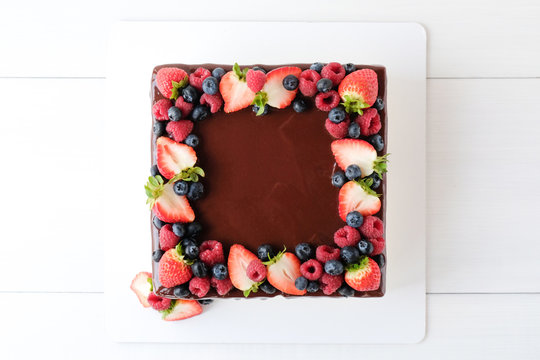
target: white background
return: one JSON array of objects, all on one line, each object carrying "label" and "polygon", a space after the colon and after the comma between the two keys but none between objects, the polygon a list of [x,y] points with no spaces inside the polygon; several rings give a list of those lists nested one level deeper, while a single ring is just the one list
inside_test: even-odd
[{"label": "white background", "polygon": [[[354,1],[273,1],[273,7],[263,8],[255,2],[206,2],[207,10],[197,9],[198,2],[92,1],[3,1],[0,10],[0,137],[2,205],[0,212],[0,270],[3,275],[0,285],[0,342],[3,358],[11,359],[36,357],[62,359],[191,357],[250,358],[256,357],[311,358],[443,359],[447,358],[536,359],[540,356],[540,246],[537,222],[540,215],[540,123],[540,4],[536,1],[373,1],[367,4]],[[395,346],[203,345],[114,344],[107,339],[104,330],[103,261],[104,244],[100,235],[100,224],[93,221],[108,203],[97,186],[101,174],[99,159],[103,139],[106,41],[112,22],[126,19],[419,21],[428,32],[428,63],[427,178],[428,186],[427,251],[428,319],[426,340],[418,345]],[[109,175],[110,186],[121,186],[122,174]],[[341,34],[350,37],[361,47],[361,34]],[[19,147],[6,146],[18,138]],[[175,34],[155,34],[172,38]],[[262,34],[270,42],[272,34]]]}]

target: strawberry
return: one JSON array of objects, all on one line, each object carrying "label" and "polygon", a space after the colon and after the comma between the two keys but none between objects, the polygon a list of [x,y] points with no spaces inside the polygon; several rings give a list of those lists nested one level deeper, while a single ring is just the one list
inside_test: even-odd
[{"label": "strawberry", "polygon": [[155,81],[158,88],[161,93],[167,98],[176,99],[179,95],[179,89],[187,85],[188,81],[188,75],[184,70],[177,68],[167,67],[169,68],[162,68],[157,72]]},{"label": "strawberry", "polygon": [[168,321],[174,321],[186,319],[200,314],[202,313],[202,306],[195,300],[191,300],[175,299],[177,300],[172,300],[173,304],[169,309],[163,311],[163,320]]},{"label": "strawberry", "polygon": [[371,144],[363,140],[355,139],[344,139],[340,140],[332,141],[331,148],[334,156],[338,165],[341,169],[346,170],[348,166],[354,164],[359,166],[361,170],[361,176],[366,177],[370,175],[374,172],[378,174],[379,178],[382,178],[382,174],[387,171],[387,154],[379,157],[377,156],[377,152]]},{"label": "strawberry", "polygon": [[[291,91],[284,88],[283,83],[284,78],[289,75],[293,75],[298,78],[299,78],[302,71],[299,67],[280,67],[269,72],[266,77],[266,82],[264,86],[257,96],[254,101],[260,108],[264,108],[264,105],[267,104],[278,109],[282,109],[290,105],[296,96],[298,89]],[[262,99],[261,104],[257,103],[258,99]]]},{"label": "strawberry", "polygon": [[377,290],[380,285],[381,273],[378,264],[372,259],[368,257],[363,257],[359,264],[348,265],[345,275],[345,282],[354,289],[358,291],[368,291]]},{"label": "strawberry", "polygon": [[352,211],[358,211],[364,216],[374,215],[381,209],[381,201],[375,191],[370,188],[369,182],[370,178],[359,181],[349,181],[339,190],[339,215],[343,221],[346,221],[347,214]]},{"label": "strawberry", "polygon": [[295,281],[298,277],[302,276],[300,268],[300,261],[295,254],[283,251],[263,264],[268,265],[267,274],[267,281],[273,286],[284,293],[292,295],[304,295],[307,290],[298,290],[295,285]]},{"label": "strawberry", "polygon": [[148,300],[148,297],[152,290],[152,281],[151,277],[152,277],[151,273],[147,272],[139,272],[132,281],[130,288],[137,296],[142,305],[146,308],[151,306]]},{"label": "strawberry", "polygon": [[233,285],[238,289],[243,291],[246,298],[252,292],[256,292],[260,283],[250,280],[247,274],[247,268],[250,263],[255,260],[258,260],[257,256],[252,253],[243,246],[238,244],[236,244],[230,247],[228,262],[228,266],[229,276]]},{"label": "strawberry", "polygon": [[338,91],[347,112],[355,112],[362,114],[362,109],[371,107],[376,102],[378,91],[378,85],[377,74],[372,69],[361,69],[353,72],[346,76],[341,82],[339,86]]},{"label": "strawberry", "polygon": [[252,102],[255,96],[254,92],[250,90],[246,82],[246,76],[248,69],[241,70],[237,63],[235,63],[233,70],[226,73],[222,78],[219,85],[220,91],[221,94],[225,103],[224,110],[227,113],[234,112],[248,107]]},{"label": "strawberry", "polygon": [[168,250],[162,257],[159,262],[159,280],[163,286],[169,288],[186,283],[192,278],[192,271],[190,265],[191,261],[184,259],[182,247],[179,243],[175,248]]},{"label": "strawberry", "polygon": [[174,191],[174,182],[169,182],[165,185],[162,176],[156,175],[158,176],[150,176],[145,188],[146,193],[148,197],[147,202],[156,216],[163,222],[172,223],[180,222],[184,223],[191,222],[195,219],[195,215],[186,197],[177,195]]},{"label": "strawberry", "polygon": [[182,170],[193,167],[197,160],[197,156],[193,148],[187,145],[178,143],[171,139],[163,136],[157,139],[156,143],[157,165],[160,173],[167,179],[172,179],[175,175],[180,174]]}]

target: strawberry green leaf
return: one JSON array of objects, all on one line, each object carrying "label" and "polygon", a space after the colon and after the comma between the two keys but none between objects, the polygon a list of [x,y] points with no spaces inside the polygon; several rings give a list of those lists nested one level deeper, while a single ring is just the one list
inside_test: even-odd
[{"label": "strawberry green leaf", "polygon": [[285,248],[273,257],[269,256],[269,260],[264,262],[262,262],[262,264],[268,266],[274,264],[281,259],[281,258],[286,251],[287,250],[285,246],[283,247]]},{"label": "strawberry green leaf", "polygon": [[244,291],[243,292],[244,297],[248,297],[251,293],[255,293],[259,291],[258,290],[259,286],[265,281],[261,281],[261,282],[254,283],[250,288]]},{"label": "strawberry green leaf", "polygon": [[378,175],[380,179],[382,179],[382,175],[387,172],[387,168],[388,156],[391,154],[386,154],[384,155],[376,158],[373,165],[373,171]]},{"label": "strawberry green leaf", "polygon": [[357,182],[367,194],[378,197],[382,196],[381,195],[377,193],[372,189],[371,190],[371,186],[373,183],[373,179],[369,177],[366,177]]},{"label": "strawberry green leaf", "polygon": [[194,173],[199,175],[200,176],[204,177],[205,175],[205,173],[203,169],[199,167],[193,167],[192,170]]},{"label": "strawberry green leaf", "polygon": [[266,92],[260,91],[256,93],[256,94],[253,101],[252,100],[252,105],[257,105],[259,109],[257,113],[255,114],[258,116],[262,115],[264,112],[264,108],[268,101],[268,97]]},{"label": "strawberry green leaf", "polygon": [[182,170],[179,174],[176,175],[171,179],[168,181],[173,183],[179,180],[190,181],[195,182],[199,181],[199,176],[200,176],[204,177],[205,175],[204,171],[202,168],[198,167],[190,167],[192,168],[187,168]]},{"label": "strawberry green leaf", "polygon": [[188,85],[189,79],[187,75],[179,82],[173,81],[172,82],[172,86],[171,95],[170,99],[174,99],[175,100],[179,97],[180,93],[180,90],[186,86]]},{"label": "strawberry green leaf", "polygon": [[367,256],[363,256],[359,261],[358,263],[352,264],[346,266],[346,271],[351,272],[353,272],[364,269],[368,264],[369,263],[369,259]]},{"label": "strawberry green leaf", "polygon": [[152,293],[153,289],[153,283],[152,278],[149,277],[147,280],[150,285],[150,290]]},{"label": "strawberry green leaf", "polygon": [[363,114],[363,110],[361,109],[367,108],[370,106],[359,99],[355,99],[349,95],[344,95],[343,99],[345,100],[340,104],[344,106],[344,107],[347,113],[357,113],[361,115]]},{"label": "strawberry green leaf", "polygon": [[161,176],[157,175],[156,177],[150,176],[147,183],[144,187],[145,188],[145,192],[148,198],[146,203],[150,205],[150,208],[152,208],[156,200],[161,194],[163,190],[164,185],[163,184],[164,182]]},{"label": "strawberry green leaf", "polygon": [[238,63],[235,63],[233,67],[233,70],[240,81],[246,81],[246,77],[247,73],[249,70],[248,68],[244,68],[242,71]]},{"label": "strawberry green leaf", "polygon": [[162,317],[163,319],[173,311],[176,301],[175,299],[172,299],[170,304],[169,308],[165,310],[161,310],[159,311],[162,315]]}]

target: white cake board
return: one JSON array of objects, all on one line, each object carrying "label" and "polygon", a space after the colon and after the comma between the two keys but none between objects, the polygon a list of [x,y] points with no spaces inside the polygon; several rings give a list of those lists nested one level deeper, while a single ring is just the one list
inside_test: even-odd
[{"label": "white cake board", "polygon": [[[106,317],[107,329],[113,340],[122,342],[234,343],[414,343],[423,339],[425,332],[425,152],[426,36],[423,27],[413,23],[326,23],[278,22],[274,23],[222,22],[123,22],[116,25],[111,35],[108,68],[108,77],[105,172],[111,179],[105,189],[107,204],[104,216],[106,263]],[[387,293],[383,298],[365,299],[328,298],[221,300],[205,307],[203,315],[179,322],[163,322],[157,312],[143,308],[128,287],[136,272],[151,270],[150,256],[151,248],[149,214],[143,189],[149,171],[151,114],[149,97],[151,71],[155,65],[167,63],[279,64],[284,63],[310,63],[315,61],[328,62],[332,61],[385,65],[388,73],[388,139],[390,158],[387,199]]]}]

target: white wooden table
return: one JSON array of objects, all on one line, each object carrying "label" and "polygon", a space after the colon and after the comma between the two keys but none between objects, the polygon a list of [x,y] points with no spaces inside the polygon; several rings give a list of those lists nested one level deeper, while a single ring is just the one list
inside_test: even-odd
[{"label": "white wooden table", "polygon": [[[208,355],[212,358],[264,358],[279,353],[280,357],[410,359],[508,359],[540,359],[540,238],[538,224],[540,217],[540,5],[538,1],[489,1],[471,0],[402,2],[397,0],[375,1],[360,6],[356,1],[304,1],[274,0],[275,7],[262,10],[246,0],[236,4],[215,1],[206,12],[197,8],[198,2],[161,1],[159,6],[142,0],[113,3],[103,0],[90,2],[25,0],[0,4],[0,144],[2,204],[0,211],[0,342],[2,359],[35,358],[75,359],[118,358],[140,359],[176,355],[183,358]],[[102,174],[100,167],[102,134],[107,125],[103,120],[106,38],[113,21],[124,20],[228,19],[233,20],[296,20],[417,21],[424,25],[428,34],[428,205],[428,322],[426,339],[418,345],[396,346],[209,345],[114,344],[104,334],[103,297],[103,244],[99,219],[107,200],[100,193],[101,176],[111,176],[111,186],[121,186],[117,174]]]}]

